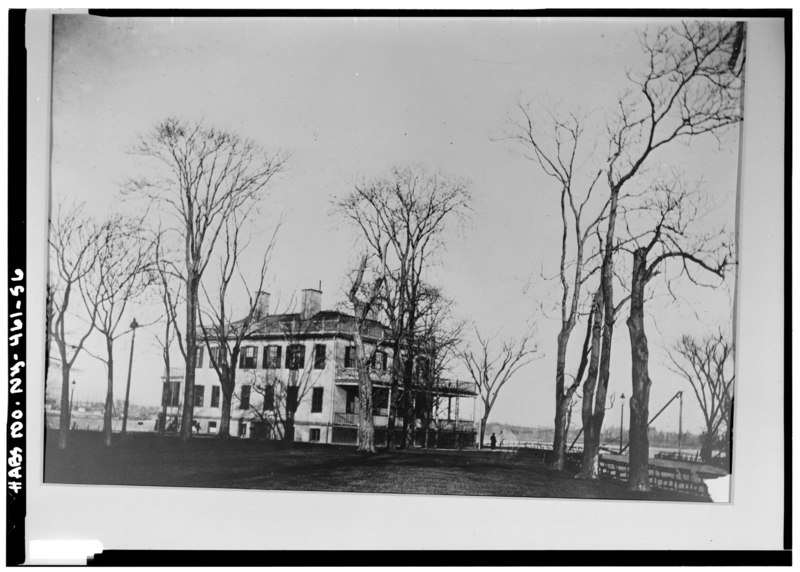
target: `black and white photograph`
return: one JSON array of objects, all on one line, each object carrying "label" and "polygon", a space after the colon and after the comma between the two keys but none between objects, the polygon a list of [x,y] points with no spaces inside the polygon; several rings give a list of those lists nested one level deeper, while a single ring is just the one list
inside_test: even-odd
[{"label": "black and white photograph", "polygon": [[225,489],[249,495],[331,493],[342,499],[393,495],[398,518],[406,498],[471,497],[479,517],[481,497],[598,501],[602,511],[624,502],[648,507],[735,503],[739,441],[740,387],[762,381],[742,378],[738,365],[741,300],[742,168],[751,25],[747,18],[707,16],[634,18],[438,17],[123,17],[57,12],[52,16],[46,251],[45,370],[38,409],[43,408],[42,484],[82,489],[193,491],[193,499]]}]

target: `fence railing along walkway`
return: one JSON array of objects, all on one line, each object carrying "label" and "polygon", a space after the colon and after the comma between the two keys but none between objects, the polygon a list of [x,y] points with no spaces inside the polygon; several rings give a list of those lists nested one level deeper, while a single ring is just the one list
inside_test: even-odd
[{"label": "fence railing along walkway", "polygon": [[[669,467],[654,465],[650,465],[648,470],[649,482],[651,488],[674,491],[703,496],[708,496],[708,490],[703,480],[694,474],[691,469],[679,467]],[[601,457],[599,463],[600,475],[622,481],[627,481],[629,473],[629,464],[625,462]]]},{"label": "fence railing along walkway", "polygon": [[[708,490],[704,481],[689,468],[664,466],[651,464],[649,468],[649,479],[651,488],[655,489],[681,492],[701,496],[708,497]],[[604,477],[626,482],[628,478],[629,466],[627,462],[601,456],[599,463],[600,475]],[[511,446],[504,444],[503,449],[510,448],[534,452],[544,461],[552,450],[552,445],[538,442],[518,442]],[[582,447],[576,446],[567,452],[567,464],[575,470],[580,468],[582,453]]]}]

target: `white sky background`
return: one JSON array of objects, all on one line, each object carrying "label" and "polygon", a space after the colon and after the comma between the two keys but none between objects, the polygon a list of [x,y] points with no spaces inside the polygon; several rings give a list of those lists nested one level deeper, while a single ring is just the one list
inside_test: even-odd
[{"label": "white sky background", "polygon": [[[498,140],[518,100],[567,110],[576,107],[601,119],[626,87],[625,70],[642,64],[635,23],[521,20],[394,19],[232,20],[106,20],[84,16],[56,17],[54,35],[52,204],[64,197],[86,201],[88,211],[101,218],[114,210],[134,212],[140,205],[120,201],[119,183],[141,171],[140,160],[127,153],[144,132],[169,115],[195,119],[253,138],[267,148],[291,153],[286,171],[273,181],[254,230],[256,238],[268,236],[279,213],[285,218],[270,268],[272,298],[286,301],[298,290],[323,284],[323,308],[332,308],[342,300],[346,273],[360,252],[354,247],[355,231],[331,214],[331,200],[346,195],[360,177],[387,174],[392,165],[413,163],[471,180],[474,200],[471,220],[462,230],[448,233],[446,246],[429,277],[456,301],[456,314],[502,336],[519,335],[529,321],[536,320],[541,358],[518,373],[499,397],[490,420],[547,427],[553,421],[556,319],[543,318],[537,309],[557,294],[556,285],[539,278],[542,267],[549,276],[556,271],[560,234],[557,187],[508,142]],[[653,413],[678,390],[690,387],[663,366],[667,358],[662,348],[684,333],[702,334],[730,324],[732,289],[712,290],[689,286],[679,289],[686,300],[680,307],[662,295],[648,305]],[[708,227],[733,229],[739,132],[731,131],[718,142],[707,136],[687,148],[680,144],[653,158],[684,169],[690,181],[702,177],[711,201],[719,205],[708,218]],[[132,403],[158,405],[163,367],[152,326],[138,331],[133,369]],[[100,363],[85,355],[77,361],[75,400],[103,400],[106,371]],[[629,344],[623,317],[617,321],[610,393],[630,392]],[[115,396],[124,397],[129,342],[125,337],[116,344]],[[700,431],[701,415],[690,394],[684,399],[684,428]],[[677,407],[670,407],[654,425],[677,431]],[[125,322],[153,318],[159,307],[134,307]],[[608,415],[606,426],[619,424],[619,404]],[[573,346],[582,343],[582,327],[573,333]],[[98,337],[90,345],[93,352],[103,351]]]}]

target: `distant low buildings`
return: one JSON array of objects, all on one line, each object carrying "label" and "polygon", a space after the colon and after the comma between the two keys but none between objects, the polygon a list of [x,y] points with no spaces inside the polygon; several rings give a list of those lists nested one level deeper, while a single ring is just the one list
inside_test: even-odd
[{"label": "distant low buildings", "polygon": [[[321,290],[308,289],[303,291],[300,312],[269,315],[269,294],[260,293],[260,317],[253,332],[242,344],[231,411],[230,434],[235,437],[254,437],[337,444],[356,444],[359,409],[357,373],[355,367],[353,337],[355,318],[340,311],[321,311]],[[476,388],[471,382],[427,378],[425,358],[420,358],[415,366],[417,380],[412,397],[415,411],[414,429],[416,443],[437,446],[473,445],[475,438],[473,417]],[[392,350],[383,340],[388,337],[388,329],[378,321],[368,320],[361,332],[369,354],[374,353],[371,365],[373,385],[373,418],[376,430],[376,445],[385,442],[391,392],[391,373],[394,357]],[[204,343],[199,346],[195,375],[194,418],[201,434],[216,434],[220,429],[222,393],[218,377]],[[164,393],[169,421],[179,417],[182,397],[183,372],[172,372]],[[212,350],[220,361],[225,357],[209,340]],[[395,425],[402,425],[402,419],[398,418]]]}]

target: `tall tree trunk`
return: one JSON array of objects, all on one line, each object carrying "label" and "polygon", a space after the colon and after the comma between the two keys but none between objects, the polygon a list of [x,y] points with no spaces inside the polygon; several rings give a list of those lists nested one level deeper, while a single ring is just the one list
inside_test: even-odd
[{"label": "tall tree trunk", "polygon": [[550,463],[550,468],[558,470],[563,470],[565,466],[566,455],[567,427],[567,421],[569,405],[569,399],[563,394],[557,397],[556,413],[554,423],[553,453],[553,457]]},{"label": "tall tree trunk", "polygon": [[220,428],[217,437],[222,439],[226,439],[230,437],[231,409],[233,389],[229,386],[221,385],[222,400],[221,407],[221,413]]},{"label": "tall tree trunk", "polygon": [[481,421],[479,441],[479,449],[484,449],[484,443],[486,427],[488,419],[488,412],[486,412],[482,418]]},{"label": "tall tree trunk", "polygon": [[190,268],[190,273],[187,279],[186,321],[185,339],[186,363],[185,371],[184,406],[181,419],[180,436],[183,441],[188,441],[192,436],[193,407],[194,401],[195,368],[197,349],[197,321],[199,280],[194,274],[194,270]]},{"label": "tall tree trunk", "polygon": [[71,368],[67,363],[65,343],[57,342],[61,359],[62,367],[62,377],[61,400],[59,422],[59,430],[58,449],[65,449],[67,446],[71,420],[70,401],[70,380]]},{"label": "tall tree trunk", "polygon": [[595,479],[599,478],[599,451],[603,414],[598,415],[597,407],[604,408],[605,397],[603,396],[602,402],[596,399],[599,360],[601,344],[603,308],[602,303],[602,289],[594,297],[592,310],[590,318],[591,326],[591,352],[587,377],[583,387],[582,406],[582,419],[584,434],[584,443],[582,465],[579,478]]},{"label": "tall tree trunk", "polygon": [[[165,378],[164,387],[162,393],[162,403],[161,420],[159,426],[159,434],[162,438],[166,434],[167,414],[167,399],[169,395],[167,390],[170,386],[170,368],[171,366],[169,352],[169,348],[165,347],[163,354],[165,366]],[[169,335],[167,332],[166,340],[169,340]],[[166,331],[170,331],[168,327]],[[165,342],[165,346],[168,344]]]},{"label": "tall tree trunk", "polygon": [[287,410],[287,414],[284,423],[283,441],[287,443],[292,443],[294,440],[294,422],[295,412]]},{"label": "tall tree trunk", "polygon": [[554,421],[553,454],[550,465],[552,469],[560,470],[564,469],[566,454],[566,429],[567,411],[571,397],[566,395],[564,390],[565,382],[565,369],[567,345],[571,329],[565,326],[558,335],[557,342],[556,387],[556,409]]},{"label": "tall tree trunk", "polygon": [[[600,441],[605,412],[607,391],[610,379],[611,352],[615,321],[615,312],[613,285],[614,275],[614,241],[618,199],[620,187],[615,185],[611,190],[608,227],[606,232],[600,280],[600,287],[602,307],[602,312],[596,315],[597,326],[602,322],[602,338],[600,344],[599,368],[597,374],[597,384],[595,389],[593,410],[589,424],[590,444],[589,451],[584,450],[584,460],[587,464],[585,470],[587,478],[599,478],[599,463]],[[593,331],[593,358],[596,350]]]},{"label": "tall tree trunk", "polygon": [[705,433],[702,437],[700,456],[701,460],[706,463],[710,462],[713,456],[713,448],[716,435],[716,431],[713,429],[711,424],[708,424]]},{"label": "tall tree trunk", "polygon": [[632,395],[629,402],[630,410],[630,453],[629,460],[630,466],[628,488],[633,491],[649,491],[649,444],[648,429],[650,380],[648,370],[649,351],[647,339],[644,328],[644,290],[648,279],[646,263],[647,252],[643,247],[634,251],[630,315],[627,321],[630,339],[632,356]]},{"label": "tall tree trunk", "polygon": [[107,351],[107,392],[105,404],[103,432],[103,441],[106,446],[110,446],[112,441],[112,435],[113,429],[112,425],[113,391],[114,368],[113,353],[113,340],[107,337],[106,341]]},{"label": "tall tree trunk", "polygon": [[358,375],[359,405],[358,450],[365,453],[375,453],[374,434],[374,424],[372,412],[372,381],[369,373],[364,344],[360,332],[360,323],[353,333],[356,355],[356,366]]},{"label": "tall tree trunk", "polygon": [[403,449],[410,445],[409,441],[411,434],[411,424],[413,424],[412,392],[413,388],[413,368],[414,356],[409,349],[409,354],[404,365],[403,378],[402,413],[403,417],[402,428],[402,436],[399,442],[399,446]]},{"label": "tall tree trunk", "polygon": [[388,402],[388,413],[386,439],[386,449],[394,449],[396,445],[396,432],[395,427],[398,407],[399,381],[402,376],[400,357],[400,346],[399,337],[396,336],[393,348],[393,355],[390,394]]}]

